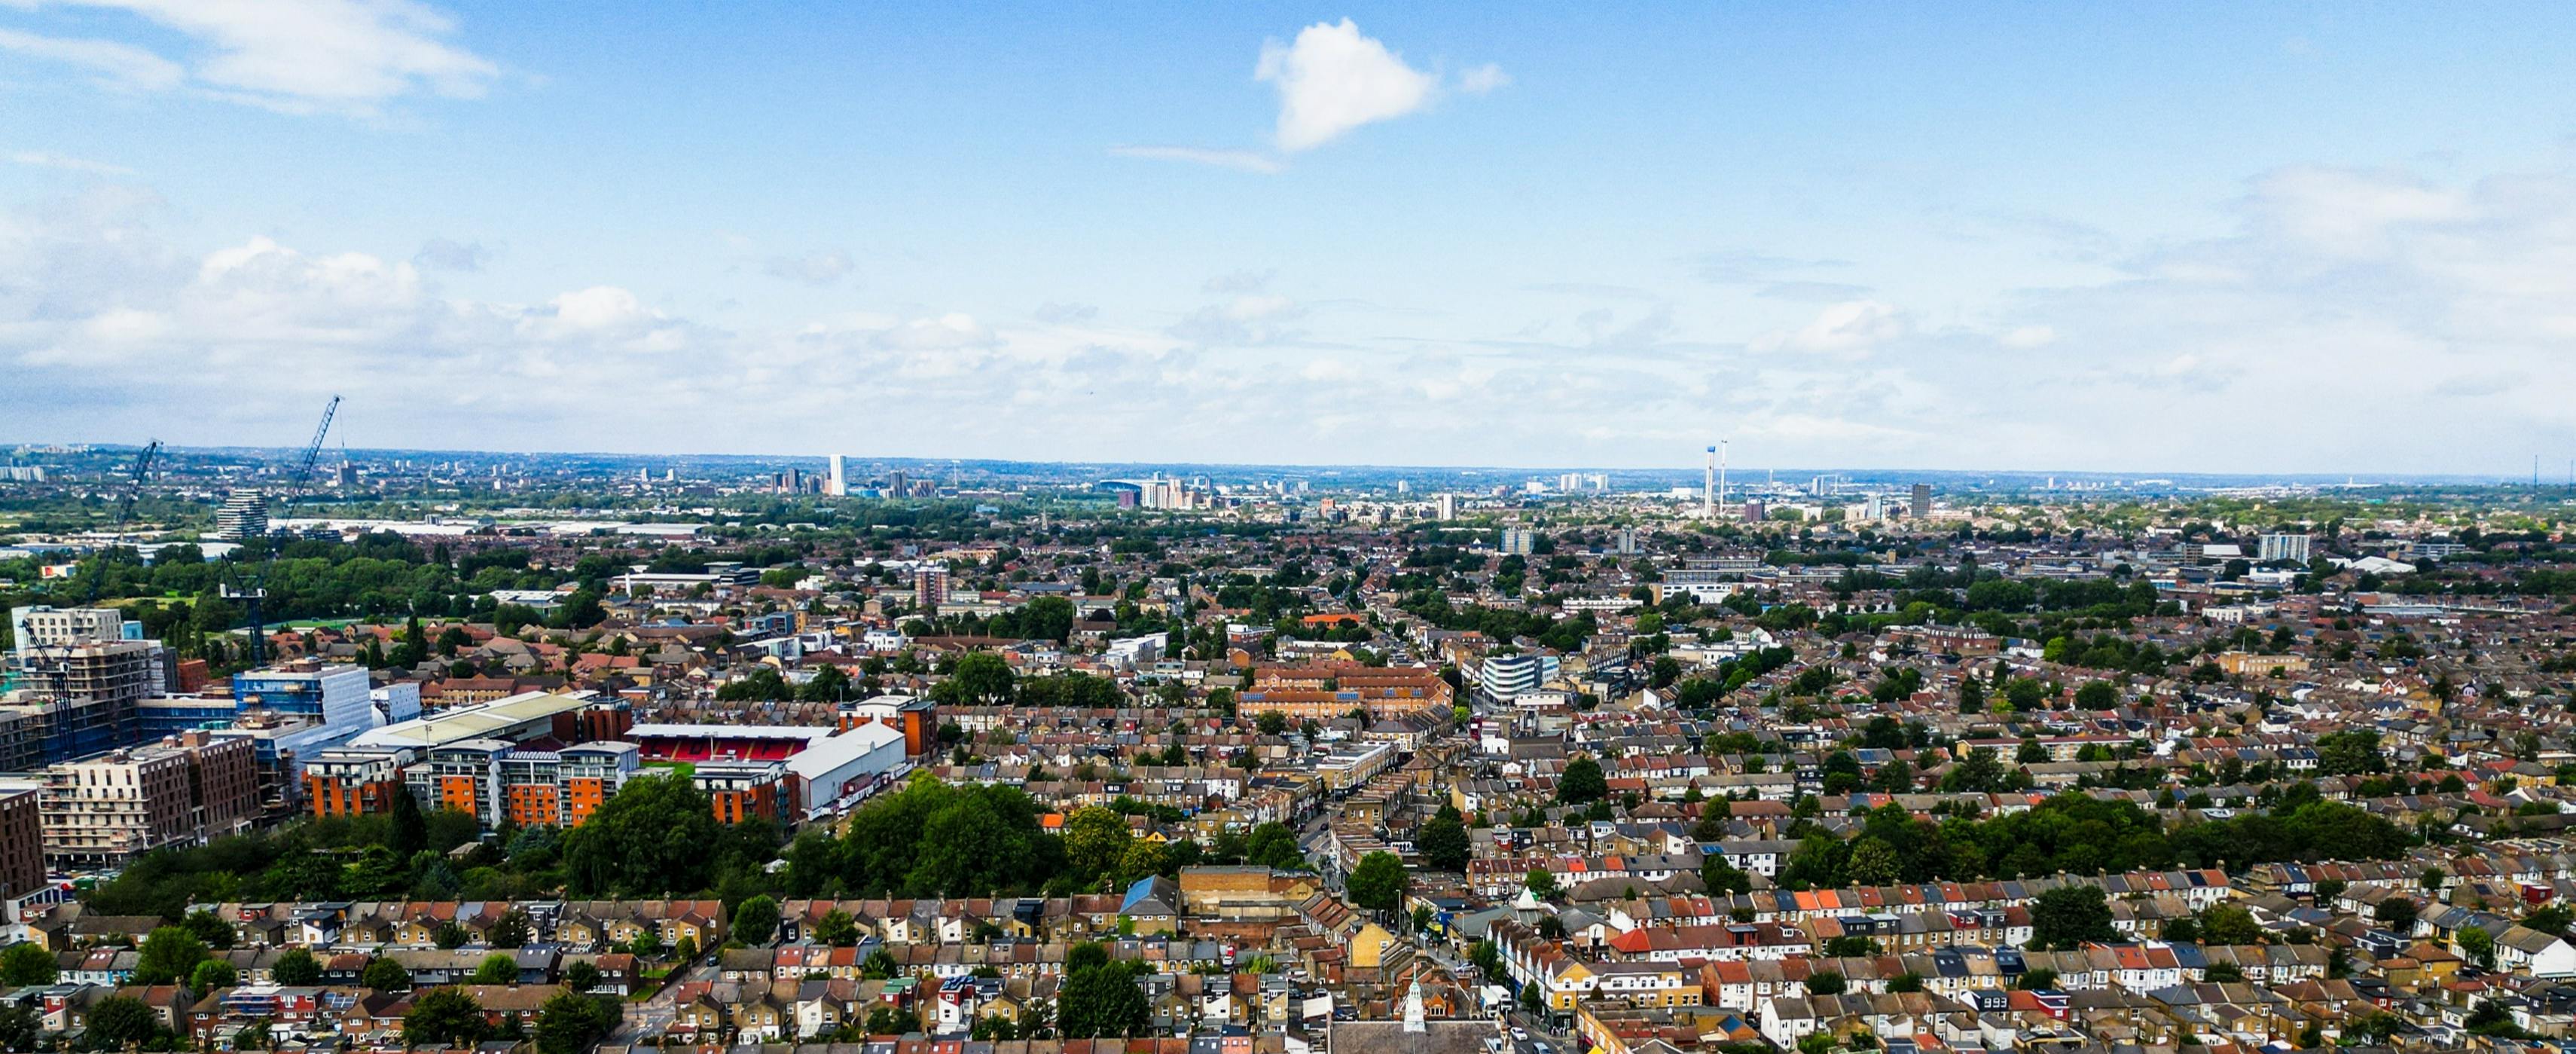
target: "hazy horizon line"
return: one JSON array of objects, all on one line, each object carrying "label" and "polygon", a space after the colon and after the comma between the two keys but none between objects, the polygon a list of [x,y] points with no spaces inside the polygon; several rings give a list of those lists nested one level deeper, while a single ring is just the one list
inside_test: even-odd
[{"label": "hazy horizon line", "polygon": [[[2533,486],[2531,479],[2498,473],[2442,472],[2268,471],[2046,468],[1926,468],[1732,465],[1730,485],[1744,482],[1751,473],[1883,477],[1932,476],[1997,476],[2051,478],[2088,482],[2103,480],[2251,480],[2306,484],[2425,483],[2466,483],[2485,486]],[[912,455],[842,454],[853,462],[1121,468],[1185,468],[1251,471],[1329,471],[1554,474],[1643,474],[1698,478],[1704,466],[1569,466],[1404,464],[1360,462],[1216,462],[1085,459],[1047,460],[997,457],[945,457]],[[674,453],[601,450],[511,450],[453,447],[325,447],[326,460],[336,448],[340,453],[371,456],[466,455],[485,458],[567,458],[758,463],[804,461],[827,464],[831,453]],[[164,451],[295,457],[303,448],[266,445],[215,445],[163,444]],[[13,440],[11,446],[79,446],[102,450],[139,450],[141,443],[64,440]],[[2542,476],[2538,487],[2576,487],[2575,480]]]}]

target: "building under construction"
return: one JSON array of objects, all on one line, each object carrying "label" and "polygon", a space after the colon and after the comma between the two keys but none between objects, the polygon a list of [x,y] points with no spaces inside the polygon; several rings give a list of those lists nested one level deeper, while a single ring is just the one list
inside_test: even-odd
[{"label": "building under construction", "polygon": [[141,703],[165,683],[163,650],[157,642],[120,640],[32,648],[21,652],[18,673],[21,690],[0,706],[0,771],[28,771],[58,762],[97,755],[138,741],[141,737]]}]

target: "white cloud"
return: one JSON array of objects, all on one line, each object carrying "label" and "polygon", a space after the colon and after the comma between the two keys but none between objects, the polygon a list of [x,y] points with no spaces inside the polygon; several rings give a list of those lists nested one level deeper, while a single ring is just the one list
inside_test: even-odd
[{"label": "white cloud", "polygon": [[566,330],[596,332],[624,329],[654,321],[659,316],[647,310],[633,293],[622,288],[607,286],[597,286],[558,295],[550,301],[555,320]]},{"label": "white cloud", "polygon": [[144,49],[108,40],[45,37],[11,30],[0,30],[0,49],[88,70],[109,87],[137,91],[157,91],[177,87],[185,78],[184,68]]},{"label": "white cloud", "polygon": [[933,318],[914,319],[881,334],[876,340],[881,346],[914,351],[935,351],[990,347],[996,342],[995,335],[969,314],[951,313]]},{"label": "white cloud", "polygon": [[[1350,18],[1334,23],[1317,22],[1300,31],[1292,42],[1266,41],[1256,62],[1255,80],[1274,85],[1280,106],[1271,142],[1280,154],[1292,154],[1322,145],[1362,125],[1396,118],[1423,110],[1438,99],[1443,87],[1440,75],[1412,67],[1380,41],[1363,35]],[[1126,145],[1109,148],[1112,155],[1179,162],[1260,174],[1275,174],[1285,169],[1283,157],[1260,151],[1175,145]],[[1510,84],[1510,77],[1494,63],[1469,68],[1456,79],[1455,90],[1462,94],[1482,96]]]},{"label": "white cloud", "polygon": [[848,253],[840,250],[830,250],[801,256],[778,256],[769,258],[763,265],[763,272],[769,276],[821,286],[833,284],[846,277],[856,268],[854,262]]},{"label": "white cloud", "polygon": [[1460,74],[1457,84],[1458,91],[1470,95],[1484,95],[1512,84],[1512,78],[1496,64],[1487,63],[1468,69]]},{"label": "white cloud", "polygon": [[491,259],[494,253],[478,241],[462,242],[445,238],[432,238],[424,243],[412,261],[418,266],[466,272],[481,272]]},{"label": "white cloud", "polygon": [[1203,292],[1214,294],[1240,294],[1257,293],[1265,289],[1276,276],[1276,271],[1272,269],[1255,270],[1245,269],[1230,272],[1212,277],[1203,285]]},{"label": "white cloud", "polygon": [[128,167],[41,151],[18,151],[7,155],[9,162],[22,166],[55,169],[102,176],[127,177],[138,175],[136,171]]},{"label": "white cloud", "polygon": [[1256,70],[1256,79],[1274,84],[1281,100],[1275,137],[1280,149],[1292,152],[1314,148],[1360,126],[1411,114],[1430,104],[1437,90],[1438,78],[1410,66],[1378,40],[1364,36],[1354,22],[1346,18],[1337,23],[1317,23],[1302,30],[1290,45],[1272,41],[1264,45]]},{"label": "white cloud", "polygon": [[1201,346],[1257,346],[1287,342],[1301,334],[1290,325],[1305,314],[1303,307],[1285,296],[1246,294],[1197,310],[1169,329],[1170,335]]},{"label": "white cloud", "polygon": [[2392,249],[2407,228],[2458,221],[2470,216],[2471,204],[2457,192],[2436,187],[2400,173],[2300,167],[2281,170],[2259,180],[2249,206],[2256,221],[2270,231],[2336,256],[2378,255]]},{"label": "white cloud", "polygon": [[1274,174],[1282,170],[1282,165],[1275,159],[1252,151],[1199,148],[1180,146],[1120,146],[1110,148],[1111,155],[1148,159],[1174,161],[1262,174]]},{"label": "white cloud", "polygon": [[1299,376],[1309,382],[1340,385],[1353,384],[1366,379],[1366,373],[1338,358],[1325,357],[1311,360],[1300,369]]},{"label": "white cloud", "polygon": [[2004,333],[1999,339],[1999,343],[2008,348],[2019,350],[2035,349],[2053,343],[2057,340],[2057,334],[2053,327],[2042,325],[2030,325],[2017,327]]},{"label": "white cloud", "polygon": [[123,11],[189,39],[197,53],[177,60],[134,45],[104,40],[71,40],[0,30],[0,47],[75,65],[103,74],[118,86],[138,90],[166,90],[189,84],[215,96],[287,112],[372,113],[387,100],[422,92],[450,98],[479,98],[500,71],[493,62],[442,41],[456,28],[446,15],[411,0],[25,0],[36,6],[75,6]]},{"label": "white cloud", "polygon": [[1783,350],[1827,355],[1860,356],[1907,335],[1911,328],[1906,314],[1893,305],[1873,300],[1855,300],[1834,304],[1823,309],[1813,320],[1795,330],[1766,336],[1754,344],[1759,351]]},{"label": "white cloud", "polygon": [[[1492,304],[1438,302],[1439,313],[1352,312],[1334,274],[1219,275],[1162,315],[1083,275],[1063,279],[1053,304],[878,304],[871,313],[714,326],[615,267],[493,301],[450,297],[417,264],[244,237],[213,248],[167,246],[154,223],[182,215],[128,183],[91,183],[73,198],[0,214],[0,373],[23,398],[0,417],[0,439],[111,439],[152,435],[188,443],[291,442],[307,434],[320,395],[343,389],[378,443],[431,447],[759,452],[852,448],[907,435],[904,453],[1078,460],[1161,456],[1175,433],[1203,437],[1199,460],[1558,465],[1693,462],[1717,421],[1734,440],[1736,464],[2187,470],[2462,470],[2491,450],[2576,449],[2576,373],[2565,366],[2576,328],[2576,167],[2463,182],[2363,171],[2253,180],[2223,235],[2104,255],[2121,269],[2106,282],[1960,296],[1846,297],[1827,306],[1744,301],[1789,315],[1747,326],[1726,306],[1561,283],[1533,310],[1518,283],[1491,289]],[[1713,274],[1745,285],[1778,280],[1776,260]],[[2328,223],[2335,207],[2367,208],[2376,220]],[[1503,337],[1535,309],[1552,325]],[[636,404],[654,414],[596,413]]]}]

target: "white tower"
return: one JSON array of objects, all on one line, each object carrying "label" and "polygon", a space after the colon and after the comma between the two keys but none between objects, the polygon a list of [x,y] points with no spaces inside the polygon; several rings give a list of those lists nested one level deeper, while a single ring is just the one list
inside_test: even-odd
[{"label": "white tower", "polygon": [[1727,457],[1727,441],[1720,441],[1719,450],[1717,484],[1717,503],[1721,506],[1727,505],[1727,488],[1726,479]]},{"label": "white tower", "polygon": [[1707,462],[1704,472],[1702,519],[1713,519],[1716,505],[1716,474],[1717,446],[1713,445],[1706,448]]}]

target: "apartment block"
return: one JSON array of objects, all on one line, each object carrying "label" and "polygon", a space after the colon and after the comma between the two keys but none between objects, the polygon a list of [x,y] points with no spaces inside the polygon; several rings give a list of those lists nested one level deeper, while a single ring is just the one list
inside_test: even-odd
[{"label": "apartment block", "polygon": [[389,812],[393,806],[393,794],[404,792],[404,770],[416,756],[413,751],[397,748],[327,750],[307,761],[303,776],[306,800],[316,817],[369,815]]},{"label": "apartment block", "polygon": [[784,761],[721,761],[697,763],[692,774],[694,784],[710,798],[716,819],[728,823],[739,823],[756,816],[778,819],[782,816],[782,803],[786,796],[787,769]]},{"label": "apartment block", "polygon": [[117,751],[86,761],[60,763],[48,768],[38,807],[45,861],[57,869],[119,866],[138,854],[168,846],[201,843],[213,837],[246,829],[258,811],[253,745],[247,740],[192,733],[149,746]]},{"label": "apartment block", "polygon": [[40,810],[41,786],[34,784],[0,784],[0,901],[14,899],[42,886],[47,878],[41,847],[43,843]]},{"label": "apartment block", "polygon": [[6,709],[31,723],[13,728],[7,737],[18,743],[33,741],[34,764],[19,763],[19,769],[97,755],[139,741],[141,704],[161,682],[158,645],[147,641],[110,641],[39,647],[20,654],[21,683],[33,690],[33,701]]}]

